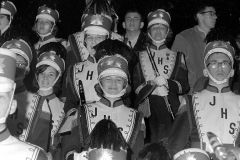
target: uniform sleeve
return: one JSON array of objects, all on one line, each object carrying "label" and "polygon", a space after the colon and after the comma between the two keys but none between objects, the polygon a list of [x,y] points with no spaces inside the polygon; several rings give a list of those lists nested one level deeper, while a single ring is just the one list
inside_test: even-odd
[{"label": "uniform sleeve", "polygon": [[139,94],[140,91],[145,88],[149,85],[153,85],[153,81],[145,81],[145,79],[144,79],[140,64],[141,63],[137,63],[137,65],[135,67],[133,74],[133,87],[136,94]]},{"label": "uniform sleeve", "polygon": [[178,152],[188,147],[190,142],[189,139],[191,133],[192,123],[192,117],[190,113],[191,102],[190,104],[189,101],[190,99],[186,96],[183,97],[186,99],[186,103],[183,107],[183,111],[177,115],[174,121],[171,129],[169,134],[168,145],[170,152],[171,155],[173,156]]},{"label": "uniform sleeve", "polygon": [[64,111],[68,117],[70,115],[72,110],[74,109],[74,110],[76,109],[78,104],[79,104],[79,100],[78,96],[77,96],[74,88],[73,75],[73,66],[69,67],[67,71],[66,86],[67,86],[66,89],[66,101],[64,107]]},{"label": "uniform sleeve", "polygon": [[136,159],[138,155],[138,154],[143,147],[144,145],[144,134],[145,134],[143,130],[140,130],[136,139],[136,141],[132,149],[133,152],[132,159]]},{"label": "uniform sleeve", "polygon": [[168,81],[169,92],[170,92],[182,95],[188,93],[190,89],[188,81],[188,72],[185,61],[184,55],[180,52],[178,52],[178,59],[177,59],[175,64],[176,68],[175,68],[173,73],[170,78],[170,79],[166,80]]},{"label": "uniform sleeve", "polygon": [[80,52],[76,41],[74,35],[70,35],[68,38],[67,48],[66,61],[66,68],[67,68],[72,65],[81,61]]},{"label": "uniform sleeve", "polygon": [[67,134],[62,137],[62,151],[61,156],[62,156],[64,160],[73,160],[74,156],[74,153],[80,153],[82,151],[82,147],[80,143],[79,133],[79,129],[78,126],[76,126],[72,129],[71,133]]}]

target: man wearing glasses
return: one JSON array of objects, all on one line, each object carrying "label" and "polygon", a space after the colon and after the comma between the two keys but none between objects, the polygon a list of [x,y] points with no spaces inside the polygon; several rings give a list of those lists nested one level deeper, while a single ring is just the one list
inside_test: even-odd
[{"label": "man wearing glasses", "polygon": [[240,102],[239,95],[234,94],[230,89],[229,82],[230,77],[234,77],[234,71],[233,67],[235,52],[231,44],[228,42],[219,39],[209,42],[206,46],[203,54],[204,58],[204,67],[203,74],[209,81],[205,89],[200,92],[196,92],[193,96],[189,96],[185,98],[186,104],[181,114],[179,114],[175,120],[169,139],[169,146],[172,156],[184,148],[187,144],[191,144],[190,148],[200,148],[213,155],[213,150],[207,136],[207,132],[211,132],[217,135],[224,147],[230,148],[234,146],[239,146],[240,142],[239,130],[240,126],[239,120],[240,116]]},{"label": "man wearing glasses", "polygon": [[210,4],[200,4],[202,5],[198,5],[198,8],[195,13],[194,17],[197,22],[197,25],[192,28],[183,31],[176,36],[174,42],[172,46],[172,50],[176,51],[180,51],[184,53],[188,69],[188,79],[190,87],[191,88],[189,93],[192,94],[194,85],[199,78],[203,77],[203,73],[202,71],[204,68],[203,60],[204,58],[202,53],[203,53],[206,42],[204,42],[204,40],[209,31],[215,27],[215,25],[217,17],[215,7]]}]

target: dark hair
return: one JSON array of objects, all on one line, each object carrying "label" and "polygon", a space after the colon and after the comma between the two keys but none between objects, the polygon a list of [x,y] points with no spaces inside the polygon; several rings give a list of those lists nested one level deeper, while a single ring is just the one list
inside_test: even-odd
[{"label": "dark hair", "polygon": [[66,50],[64,46],[59,42],[52,42],[48,43],[44,45],[40,48],[38,53],[38,57],[43,53],[45,52],[54,51],[56,54],[58,56],[64,60],[66,60]]},{"label": "dark hair", "polygon": [[115,151],[120,151],[120,149],[122,149],[126,150],[128,147],[126,142],[122,134],[119,130],[114,122],[108,119],[102,119],[97,123],[91,133],[89,139],[87,139],[87,147],[90,148],[102,148],[112,149]]},{"label": "dark hair", "polygon": [[[118,40],[116,40],[106,39],[94,47],[96,51],[95,57],[97,62],[103,57],[107,55],[114,55],[118,54],[125,58],[128,62],[128,67],[129,73],[132,73],[132,71],[135,65],[136,61],[136,57],[135,55],[126,44]],[[130,79],[132,77],[129,77],[129,81]]]},{"label": "dark hair", "polygon": [[194,16],[195,21],[198,23],[198,21],[197,14],[203,12],[207,7],[211,7],[216,8],[212,2],[199,2],[199,3],[195,5]]},{"label": "dark hair", "polygon": [[95,46],[96,52],[95,57],[97,62],[103,57],[109,55],[114,55],[118,54],[122,56],[129,62],[132,60],[131,50],[130,49],[127,45],[122,42],[118,40],[115,40],[107,39],[101,42],[97,45]]},{"label": "dark hair", "polygon": [[229,30],[227,30],[227,28],[220,27],[216,27],[216,28],[211,29],[207,35],[205,39],[206,44],[207,43],[215,41],[219,41],[230,42],[234,41],[234,39]]},{"label": "dark hair", "polygon": [[139,152],[137,160],[171,160],[170,155],[168,151],[165,146],[161,143],[149,143],[151,144],[146,144],[140,152]]},{"label": "dark hair", "polygon": [[[33,84],[34,86],[38,91],[39,87],[37,80],[37,77],[39,74],[44,72],[50,65],[43,65],[39,66],[37,69],[36,67],[36,71],[35,73],[36,77],[33,81]],[[59,93],[61,90],[62,74],[54,85],[53,88],[53,94],[54,92],[57,96],[61,93]],[[57,77],[59,74],[57,70],[57,72]]]},{"label": "dark hair", "polygon": [[127,10],[124,15],[124,20],[125,22],[126,15],[129,13],[138,13],[140,16],[140,21],[143,22],[144,20],[143,16],[142,15],[142,14],[139,9],[135,8],[131,8]]}]

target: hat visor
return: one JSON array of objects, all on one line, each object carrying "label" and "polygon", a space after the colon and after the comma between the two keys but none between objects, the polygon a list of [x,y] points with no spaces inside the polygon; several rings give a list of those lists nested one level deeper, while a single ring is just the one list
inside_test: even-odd
[{"label": "hat visor", "polygon": [[11,14],[11,12],[10,12],[4,8],[1,8],[0,10],[0,14],[12,15]]},{"label": "hat visor", "polygon": [[148,23],[148,27],[146,28],[148,28],[154,24],[163,24],[169,27],[169,23],[168,25],[167,21],[164,20],[159,18],[155,18],[157,19],[154,19]]},{"label": "hat visor", "polygon": [[39,19],[45,19],[55,23],[55,19],[51,16],[47,14],[41,14],[37,15],[36,19],[38,20]]},{"label": "hat visor", "polygon": [[60,74],[62,73],[60,67],[57,65],[58,64],[50,60],[44,60],[42,61],[38,63],[37,62],[36,68],[38,68],[40,66],[44,65],[48,65],[52,67],[57,70]]},{"label": "hat visor", "polygon": [[86,27],[84,30],[86,34],[90,34],[101,35],[109,35],[109,31],[108,31],[105,29],[101,27],[97,26],[88,26],[90,27]]},{"label": "hat visor", "polygon": [[125,79],[127,79],[127,76],[125,72],[120,69],[116,68],[109,68],[111,69],[107,69],[100,73],[99,78],[103,78],[107,76],[119,76]]},{"label": "hat visor", "polygon": [[208,52],[205,56],[204,63],[209,57],[209,56],[213,54],[214,53],[222,53],[227,55],[231,61],[232,62],[233,62],[233,58],[231,53],[225,49],[223,48],[215,48],[209,51]]}]

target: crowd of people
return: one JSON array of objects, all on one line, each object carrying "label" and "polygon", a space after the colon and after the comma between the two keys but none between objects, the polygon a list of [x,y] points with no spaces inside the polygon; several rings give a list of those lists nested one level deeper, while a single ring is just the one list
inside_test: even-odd
[{"label": "crowd of people", "polygon": [[[147,25],[143,22],[144,17],[137,8],[132,8],[126,11],[123,19],[122,26],[125,30],[125,34],[121,35],[116,32],[118,17],[111,3],[107,0],[92,0],[87,3],[81,19],[82,27],[78,32],[69,35],[68,40],[56,37],[59,13],[55,8],[45,5],[39,7],[33,29],[39,38],[38,42],[32,45],[26,35],[19,34],[11,24],[17,11],[17,7],[11,1],[2,1],[0,11],[0,107],[0,159],[7,160],[148,160],[186,160],[193,158],[198,160],[209,159],[227,160],[240,159],[240,139],[239,135],[240,127],[240,101],[238,83],[236,76],[238,70],[236,63],[236,41],[224,30],[214,27],[218,17],[216,9],[212,4],[204,3],[198,5],[194,17],[197,23],[193,28],[187,29],[176,35],[171,47],[168,43],[171,35],[171,16],[166,8],[156,8],[147,15]],[[146,33],[142,29],[145,24],[147,28]]]}]

